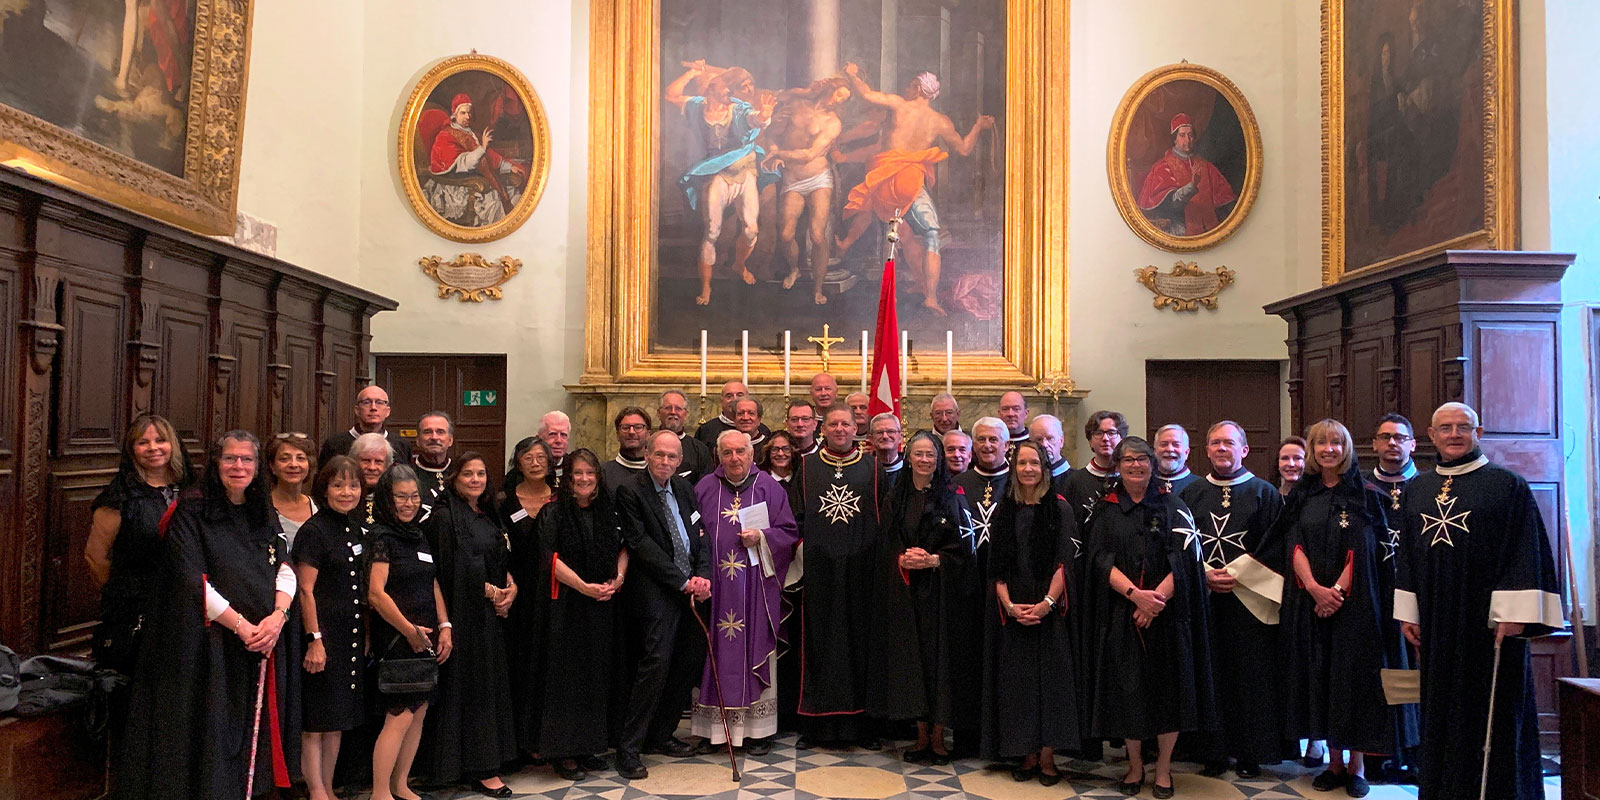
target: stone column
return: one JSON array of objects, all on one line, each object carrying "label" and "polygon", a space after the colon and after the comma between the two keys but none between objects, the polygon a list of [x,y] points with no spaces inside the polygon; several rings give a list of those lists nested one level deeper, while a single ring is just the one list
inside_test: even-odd
[{"label": "stone column", "polygon": [[807,80],[816,80],[836,74],[842,66],[839,59],[839,33],[840,15],[839,0],[808,0],[808,35],[809,43]]}]

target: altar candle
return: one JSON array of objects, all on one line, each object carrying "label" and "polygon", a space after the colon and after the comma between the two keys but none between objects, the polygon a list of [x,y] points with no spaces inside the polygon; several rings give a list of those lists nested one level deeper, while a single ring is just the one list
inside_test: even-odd
[{"label": "altar candle", "polygon": [[791,385],[791,357],[790,353],[791,345],[791,330],[784,330],[784,395],[787,399],[790,395]]},{"label": "altar candle", "polygon": [[702,329],[700,333],[700,394],[703,399],[707,392],[707,361],[708,343],[707,330]]},{"label": "altar candle", "polygon": [[946,335],[946,370],[947,374],[946,387],[946,393],[953,394],[953,331],[947,330]]},{"label": "altar candle", "polygon": [[908,377],[909,339],[909,332],[905,329],[901,329],[900,353],[901,359],[900,369],[901,387],[900,396],[903,398],[908,395],[908,387],[907,383]]},{"label": "altar candle", "polygon": [[862,329],[860,350],[861,356],[860,390],[864,395],[868,390],[868,331]]},{"label": "altar candle", "polygon": [[748,329],[741,332],[742,338],[741,350],[742,356],[742,381],[748,389],[749,382],[748,369]]}]

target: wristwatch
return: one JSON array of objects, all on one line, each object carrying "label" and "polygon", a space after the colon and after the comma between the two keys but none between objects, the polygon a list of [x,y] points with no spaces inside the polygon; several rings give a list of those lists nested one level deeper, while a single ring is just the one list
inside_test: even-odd
[{"label": "wristwatch", "polygon": [[1131,596],[1135,589],[1135,587],[1130,585],[1125,592],[1125,597],[1131,597]]},{"label": "wristwatch", "polygon": [[315,641],[320,641],[323,637],[322,631],[312,631],[306,633],[304,637],[306,646]]}]

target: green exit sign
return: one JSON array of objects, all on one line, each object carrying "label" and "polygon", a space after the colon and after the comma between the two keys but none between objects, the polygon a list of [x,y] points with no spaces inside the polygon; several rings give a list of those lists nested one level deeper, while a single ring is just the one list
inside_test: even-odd
[{"label": "green exit sign", "polygon": [[498,392],[493,390],[464,390],[462,404],[467,407],[497,406]]}]

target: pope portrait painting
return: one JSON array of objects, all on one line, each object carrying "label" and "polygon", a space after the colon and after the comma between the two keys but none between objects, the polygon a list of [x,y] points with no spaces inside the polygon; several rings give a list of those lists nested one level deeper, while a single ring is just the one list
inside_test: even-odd
[{"label": "pope portrait painting", "polygon": [[1216,228],[1237,199],[1235,190],[1217,167],[1194,152],[1198,135],[1188,113],[1177,113],[1170,120],[1171,147],[1150,167],[1137,194],[1137,202],[1147,219],[1167,233],[1176,236],[1199,236]]}]

